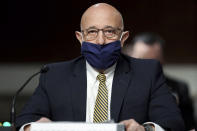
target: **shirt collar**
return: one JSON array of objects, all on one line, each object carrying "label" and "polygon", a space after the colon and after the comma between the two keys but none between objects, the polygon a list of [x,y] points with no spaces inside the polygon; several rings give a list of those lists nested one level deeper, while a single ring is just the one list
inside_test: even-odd
[{"label": "shirt collar", "polygon": [[[86,67],[87,71],[91,74],[92,77],[96,78],[99,73],[95,68],[93,68],[86,60]],[[104,73],[106,76],[107,77],[112,74],[115,70],[117,63],[116,63],[104,71]]]}]

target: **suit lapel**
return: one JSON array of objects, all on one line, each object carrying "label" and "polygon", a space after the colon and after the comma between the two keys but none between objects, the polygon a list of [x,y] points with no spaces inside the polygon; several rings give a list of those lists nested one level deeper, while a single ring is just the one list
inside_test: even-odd
[{"label": "suit lapel", "polygon": [[72,104],[74,117],[74,121],[85,121],[86,119],[86,103],[87,85],[86,68],[86,63],[82,56],[82,58],[76,62],[74,66],[73,75],[71,79],[72,85],[71,90]]},{"label": "suit lapel", "polygon": [[[87,85],[86,66],[86,62],[84,58],[83,57],[74,64],[76,64],[73,71],[73,76],[71,76],[71,80],[72,84],[71,88],[72,106],[74,117],[74,121],[85,121],[86,119],[86,103],[87,89]],[[112,86],[111,106],[111,118],[115,120],[116,123],[118,120],[118,118],[121,108],[124,97],[125,94],[128,87],[129,81],[130,83],[131,73],[129,63],[122,55],[117,63]]]},{"label": "suit lapel", "polygon": [[114,76],[112,87],[111,105],[111,119],[112,119],[116,122],[118,121],[118,117],[120,112],[123,100],[131,78],[131,73],[129,63],[126,59],[121,56],[117,64]]}]

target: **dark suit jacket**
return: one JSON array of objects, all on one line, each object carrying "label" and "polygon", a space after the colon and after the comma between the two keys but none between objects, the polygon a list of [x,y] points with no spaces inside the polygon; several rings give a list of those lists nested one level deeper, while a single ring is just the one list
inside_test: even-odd
[{"label": "dark suit jacket", "polygon": [[176,99],[178,99],[177,102],[178,100],[178,105],[181,111],[182,116],[185,124],[186,129],[189,130],[196,128],[196,125],[194,116],[194,112],[193,103],[191,98],[189,94],[189,88],[187,84],[185,82],[177,80],[168,76],[164,76],[166,77],[166,82],[171,92],[177,96]]},{"label": "dark suit jacket", "polygon": [[[122,55],[118,61],[115,71],[112,87],[111,110],[111,118],[118,122],[124,120],[133,118],[139,123],[141,124],[145,122],[150,121],[154,122],[165,128],[173,129],[171,130],[176,131],[180,131],[184,130],[184,124],[180,114],[180,112],[176,105],[175,101],[167,88],[160,64],[154,60],[140,60]],[[39,85],[30,100],[26,105],[23,110],[21,114],[17,117],[16,122],[17,128],[24,124],[30,122],[38,120],[41,117],[47,117],[53,121],[86,121],[86,96],[87,88],[86,69],[86,65],[84,57],[80,57],[78,58],[67,62],[52,64],[48,65],[50,69],[47,73],[41,75]]]}]

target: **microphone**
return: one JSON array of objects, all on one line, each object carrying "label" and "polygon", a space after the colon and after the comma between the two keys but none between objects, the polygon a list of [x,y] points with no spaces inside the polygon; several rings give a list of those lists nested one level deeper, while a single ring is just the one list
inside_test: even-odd
[{"label": "microphone", "polygon": [[16,109],[15,105],[16,101],[16,98],[19,94],[24,88],[32,79],[33,78],[39,74],[41,73],[45,73],[49,71],[49,67],[45,66],[43,66],[40,70],[40,71],[35,73],[27,79],[27,80],[17,91],[13,97],[12,101],[11,110],[11,123],[13,127],[15,127],[15,123],[16,113],[15,109]]}]

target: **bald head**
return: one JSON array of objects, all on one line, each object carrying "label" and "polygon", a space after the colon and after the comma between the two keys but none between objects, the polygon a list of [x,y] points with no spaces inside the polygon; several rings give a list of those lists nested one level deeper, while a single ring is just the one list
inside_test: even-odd
[{"label": "bald head", "polygon": [[81,21],[81,30],[87,29],[88,28],[92,26],[94,26],[98,28],[102,28],[106,26],[110,26],[119,28],[123,29],[124,27],[122,16],[119,11],[112,6],[108,4],[104,3],[100,3],[93,5],[86,10],[82,16]]},{"label": "bald head", "polygon": [[[108,4],[104,3],[100,3],[93,5],[86,10],[82,16],[81,21],[81,30],[80,32],[78,31],[75,32],[77,38],[81,44],[81,46],[83,41],[87,41],[96,44],[101,44],[101,45],[110,43],[117,40],[120,40],[121,44],[121,46],[123,46],[125,41],[126,41],[129,36],[129,31],[124,31],[124,26],[122,16],[118,10],[112,6]],[[86,37],[89,32],[89,38],[90,38],[90,36],[96,33],[96,37],[90,40]],[[106,37],[106,33],[112,33],[114,34],[113,38],[108,38]],[[105,29],[105,34],[104,32]]]}]

